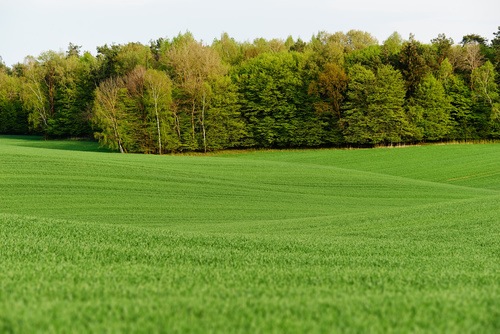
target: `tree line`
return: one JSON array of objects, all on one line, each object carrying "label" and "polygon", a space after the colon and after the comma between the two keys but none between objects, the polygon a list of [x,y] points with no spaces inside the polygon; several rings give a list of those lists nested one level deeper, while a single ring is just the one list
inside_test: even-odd
[{"label": "tree line", "polygon": [[30,56],[9,68],[0,61],[0,134],[37,134],[49,138],[90,137],[120,152],[135,152],[156,154],[186,151],[209,151],[230,148],[268,148],[366,146],[381,144],[409,143],[454,140],[500,139],[500,26],[491,42],[476,34],[464,36],[459,45],[441,33],[428,44],[416,41],[412,35],[405,41],[396,31],[381,44],[369,33],[355,30],[334,33],[320,32],[306,42],[299,39],[256,39],[252,42],[238,42],[225,33],[208,46],[197,40],[189,32],[170,39],[161,38],[146,45],[135,43],[105,45],[97,48],[97,56],[81,51],[79,46],[70,44],[66,52],[46,51],[36,58]]}]

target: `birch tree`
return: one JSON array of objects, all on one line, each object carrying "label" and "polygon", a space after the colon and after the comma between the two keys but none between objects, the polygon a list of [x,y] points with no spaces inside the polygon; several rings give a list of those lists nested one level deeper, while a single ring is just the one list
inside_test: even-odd
[{"label": "birch tree", "polygon": [[162,143],[166,141],[166,135],[168,126],[168,122],[171,117],[168,116],[170,106],[172,101],[172,96],[171,81],[165,73],[150,69],[145,73],[145,81],[148,93],[152,104],[152,108],[156,122],[156,127],[158,138],[158,154],[162,155]]},{"label": "birch tree", "polygon": [[474,70],[471,75],[473,91],[477,102],[486,106],[490,111],[490,117],[492,121],[500,121],[500,100],[496,80],[495,82],[496,73],[491,62],[487,61],[484,65]]},{"label": "birch tree", "polygon": [[49,116],[47,111],[48,107],[47,99],[43,91],[42,84],[42,71],[36,59],[32,57],[27,57],[24,62],[25,68],[24,74],[25,76],[23,91],[21,96],[26,109],[29,109],[29,121],[33,128],[32,129],[46,131],[48,124],[48,118]]},{"label": "birch tree", "polygon": [[121,153],[126,153],[127,151],[124,146],[124,136],[125,116],[123,108],[119,105],[119,97],[120,91],[124,86],[123,80],[119,78],[109,78],[100,84],[96,91],[96,97],[94,107],[94,114],[93,121],[101,130],[100,132],[96,132],[95,136],[102,145],[108,145],[112,148],[119,149]]},{"label": "birch tree", "polygon": [[[224,75],[227,71],[216,52],[200,42],[196,41],[189,35],[181,39],[179,43],[174,43],[166,53],[165,58],[174,84],[177,91],[175,95],[178,105],[182,105],[189,117],[191,127],[190,132],[191,143],[187,146],[195,150],[198,146],[196,136],[196,130],[197,124],[201,126],[202,133],[206,133],[205,123],[203,119],[204,115],[204,106],[206,103],[206,82],[213,81],[219,76]],[[206,136],[203,143],[206,148]]]}]

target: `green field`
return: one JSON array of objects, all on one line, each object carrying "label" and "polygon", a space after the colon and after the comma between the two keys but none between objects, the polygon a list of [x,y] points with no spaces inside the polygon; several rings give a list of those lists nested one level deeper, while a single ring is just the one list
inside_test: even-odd
[{"label": "green field", "polygon": [[124,155],[100,150],[94,142],[44,141],[34,138],[0,136],[0,333],[65,332],[225,332],[399,333],[416,332],[463,333],[500,333],[500,144],[430,146],[361,150],[336,150],[261,152],[206,156],[168,156]]}]

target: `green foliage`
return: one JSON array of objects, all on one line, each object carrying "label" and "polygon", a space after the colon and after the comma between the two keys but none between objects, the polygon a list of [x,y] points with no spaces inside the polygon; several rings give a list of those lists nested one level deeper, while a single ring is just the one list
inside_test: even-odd
[{"label": "green foliage", "polygon": [[238,147],[243,146],[242,139],[247,136],[244,120],[241,118],[237,87],[232,81],[230,77],[220,77],[209,87],[206,99],[206,138],[208,150],[218,150],[230,147]]},{"label": "green foliage", "polygon": [[172,85],[170,80],[164,72],[148,69],[144,74],[144,86],[145,91],[143,96],[144,100],[144,106],[146,110],[146,116],[156,124],[156,131],[152,130],[151,122],[149,122],[148,131],[154,140],[154,145],[150,143],[151,146],[155,147],[157,153],[161,154],[164,151],[171,151],[175,149],[179,146],[175,132],[175,119],[171,109],[172,101]]},{"label": "green foliage", "polygon": [[20,93],[22,84],[20,79],[9,75],[0,69],[0,133],[5,134],[24,134],[29,132],[28,125],[28,115],[25,109],[23,109]]},{"label": "green foliage", "polygon": [[452,38],[447,38],[445,34],[439,34],[437,38],[431,40],[432,45],[438,57],[437,61],[440,63],[444,60],[448,58],[450,55],[451,49],[454,44],[454,42]]},{"label": "green foliage", "polygon": [[385,53],[390,56],[391,55],[397,55],[401,51],[404,41],[401,35],[396,31],[393,33],[384,41],[382,46]]},{"label": "green foliage", "polygon": [[341,105],[344,98],[344,93],[347,88],[349,78],[345,71],[336,64],[332,63],[330,64],[326,64],[323,72],[319,73],[317,80],[311,83],[309,87],[309,94],[318,94],[322,100],[322,102],[326,102],[333,112],[338,115],[337,121],[341,121]]},{"label": "green foliage", "polygon": [[355,144],[366,144],[395,143],[408,140],[414,135],[412,127],[403,109],[405,92],[404,82],[400,73],[389,66],[381,66],[376,73],[356,63],[350,70],[350,79],[345,106],[345,116],[343,120],[345,127],[344,134],[347,142]]},{"label": "green foliage", "polygon": [[236,65],[240,64],[243,58],[242,50],[240,44],[238,43],[226,33],[222,33],[220,40],[214,40],[211,47],[218,53],[222,61],[232,66],[236,66]]},{"label": "green foliage", "polygon": [[244,61],[258,56],[265,53],[277,53],[285,51],[288,49],[284,41],[279,39],[275,39],[267,40],[263,38],[257,38],[252,43],[246,42],[241,45],[241,50]]},{"label": "green foliage", "polygon": [[235,71],[235,79],[241,95],[241,112],[248,125],[248,130],[255,146],[264,147],[291,147],[303,145],[316,145],[321,133],[307,133],[300,131],[306,127],[317,121],[317,116],[312,110],[312,106],[308,102],[309,98],[307,92],[308,83],[302,81],[301,72],[305,63],[304,55],[293,52],[284,52],[275,54],[264,54],[245,63]]},{"label": "green foliage", "polygon": [[474,70],[473,71],[471,76],[472,84],[472,89],[475,99],[478,112],[485,117],[488,128],[492,128],[488,132],[496,138],[499,138],[500,134],[499,130],[500,120],[500,97],[495,79],[496,75],[493,65],[488,60],[484,65]]},{"label": "green foliage", "polygon": [[491,40],[491,47],[496,50],[499,50],[500,48],[500,26],[499,26],[497,31],[492,34],[496,37]]},{"label": "green foliage", "polygon": [[355,64],[359,64],[372,69],[372,70],[376,70],[380,66],[382,65],[382,54],[383,50],[381,46],[377,45],[374,45],[367,47],[357,51],[352,52],[345,56],[345,67],[351,67]]},{"label": "green foliage", "polygon": [[117,76],[121,76],[126,75],[139,66],[147,68],[149,63],[152,58],[151,52],[150,48],[138,43],[129,43],[120,47],[120,51],[117,53],[115,60],[114,68],[114,72]]},{"label": "green foliage", "polygon": [[[460,77],[453,75],[450,68],[449,72],[443,72],[441,79],[447,95],[450,101],[450,115],[455,123],[450,136],[455,139],[463,139],[467,140],[472,139],[478,139],[481,137],[475,132],[476,127],[474,125],[477,120],[473,108],[474,101],[473,101],[470,89]],[[445,59],[442,64],[442,68],[448,65],[451,66]]]},{"label": "green foliage", "polygon": [[293,51],[297,52],[302,53],[304,52],[307,46],[307,42],[306,44],[302,39],[298,38],[293,45],[290,46],[289,51]]},{"label": "green foliage", "polygon": [[487,41],[485,38],[477,34],[471,34],[463,36],[462,40],[460,44],[464,45],[473,43],[477,44],[486,45]]},{"label": "green foliage", "polygon": [[420,83],[429,71],[427,66],[423,57],[424,49],[422,44],[410,37],[410,41],[404,43],[400,53],[399,68],[406,83],[407,97],[412,97]]},{"label": "green foliage", "polygon": [[[357,30],[345,32],[318,32],[307,42],[289,36],[286,40],[257,38],[250,42],[239,43],[225,32],[209,46],[198,40],[188,31],[171,38],[160,38],[145,45],[138,43],[99,46],[97,57],[81,51],[81,47],[70,43],[67,52],[44,51],[38,58],[27,57],[23,64],[16,64],[10,69],[0,62],[2,96],[0,102],[0,133],[40,134],[49,139],[91,137],[94,132],[101,143],[124,151],[160,154],[177,151],[206,151],[237,147],[296,147],[341,146],[354,139],[345,137],[343,113],[349,114],[353,122],[358,109],[350,110],[343,102],[346,98],[345,77],[339,74],[352,72],[360,65],[376,73],[388,66],[400,71],[405,82],[405,125],[401,125],[400,135],[390,135],[382,141],[457,140],[500,138],[498,86],[500,82],[498,71],[500,52],[497,47],[498,31],[490,45],[479,35],[465,35],[462,45],[453,45],[452,39],[440,34],[428,44],[417,42],[413,36],[406,43],[397,31],[381,44],[369,33]],[[109,121],[97,120],[103,117],[102,108],[95,106],[100,85],[110,80],[123,80],[118,106],[123,110],[123,138],[114,134]],[[435,111],[441,103],[452,118],[433,130],[425,119],[432,118],[423,105],[433,105]],[[146,71],[154,71],[166,90],[161,99],[153,98],[145,76]],[[423,81],[432,74],[444,88],[449,105],[441,98],[443,94]],[[373,132],[365,135],[355,134],[357,144],[372,145],[382,139],[357,140],[363,136],[374,138]],[[385,117],[377,117],[368,127],[383,129],[388,124],[377,124]],[[350,92],[355,95],[368,95],[366,91]],[[423,101],[428,93],[432,101]]]},{"label": "green foliage", "polygon": [[345,47],[348,52],[359,50],[369,47],[378,45],[378,40],[369,33],[358,30],[351,30],[346,33],[345,43]]},{"label": "green foliage", "polygon": [[325,64],[330,63],[336,63],[342,65],[344,61],[344,45],[341,39],[342,39],[339,33],[337,34],[330,34],[324,31],[321,31],[316,35],[311,38],[310,45],[309,47],[312,52],[312,56],[314,59],[314,61],[320,69],[324,67]]},{"label": "green foliage", "polygon": [[415,116],[415,124],[420,128],[423,140],[434,141],[441,140],[447,136],[451,130],[452,126],[450,114],[451,105],[443,86],[433,75],[428,74],[417,88],[414,99],[412,99],[410,108]]}]

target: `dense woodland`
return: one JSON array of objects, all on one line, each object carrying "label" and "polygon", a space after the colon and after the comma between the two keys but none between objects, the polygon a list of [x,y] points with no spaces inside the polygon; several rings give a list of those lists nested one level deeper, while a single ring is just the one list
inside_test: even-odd
[{"label": "dense woodland", "polygon": [[36,58],[30,56],[10,69],[0,61],[0,134],[37,134],[49,138],[95,138],[103,145],[123,152],[160,153],[187,151],[208,151],[229,148],[268,148],[360,146],[456,140],[500,139],[500,27],[491,40],[475,34],[464,36],[459,45],[441,33],[427,45],[417,41],[411,36],[406,41],[396,32],[381,44],[369,33],[355,30],[335,33],[320,32],[307,43],[301,40],[257,39],[252,42],[239,42],[225,34],[208,45],[196,40],[190,33],[180,34],[176,38],[151,41],[149,45],[134,43],[97,47],[97,57],[70,43],[67,52],[46,51]]}]

